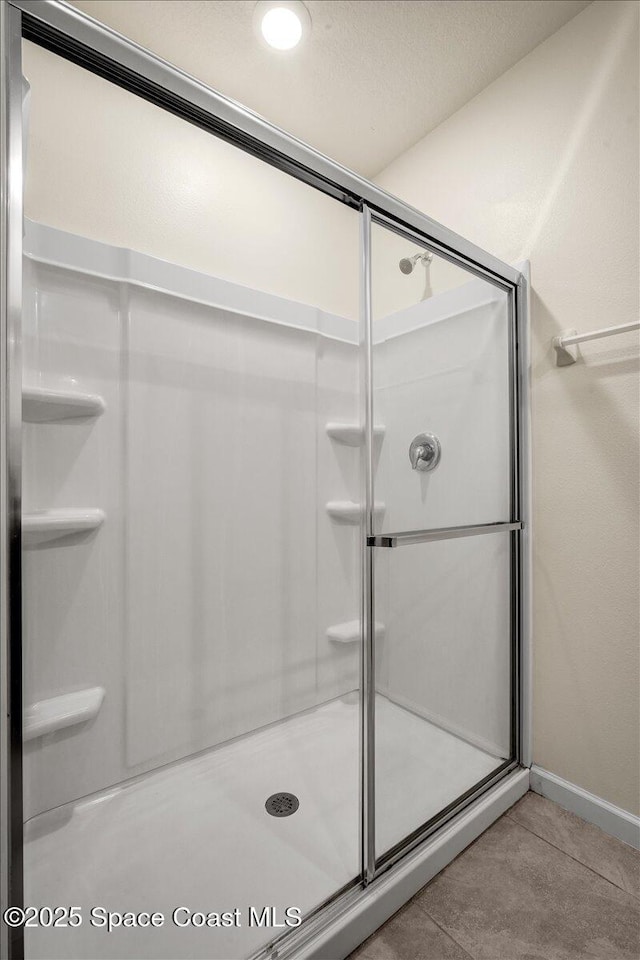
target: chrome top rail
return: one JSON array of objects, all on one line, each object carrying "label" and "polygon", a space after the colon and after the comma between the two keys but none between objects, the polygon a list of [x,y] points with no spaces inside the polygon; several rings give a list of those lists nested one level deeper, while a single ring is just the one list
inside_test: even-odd
[{"label": "chrome top rail", "polygon": [[270,123],[255,113],[223,95],[61,0],[7,0],[22,12],[24,37],[219,136],[349,205],[359,209],[364,204],[426,237],[432,248],[488,278],[516,285],[520,277],[519,271],[415,209]]},{"label": "chrome top rail", "polygon": [[492,523],[451,527],[383,534],[367,537],[367,546],[389,548],[420,543],[460,538],[495,533],[504,533],[512,531],[522,530],[524,525],[522,522],[496,522]]}]

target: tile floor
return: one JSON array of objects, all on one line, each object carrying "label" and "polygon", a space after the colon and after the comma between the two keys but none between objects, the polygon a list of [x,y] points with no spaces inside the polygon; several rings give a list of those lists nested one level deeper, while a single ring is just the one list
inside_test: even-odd
[{"label": "tile floor", "polygon": [[640,853],[535,793],[528,793],[510,810],[350,956],[354,960],[509,960],[640,960]]}]

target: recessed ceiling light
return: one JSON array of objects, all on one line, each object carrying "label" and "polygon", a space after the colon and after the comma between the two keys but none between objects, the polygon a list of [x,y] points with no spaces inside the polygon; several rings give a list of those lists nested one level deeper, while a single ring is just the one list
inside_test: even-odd
[{"label": "recessed ceiling light", "polygon": [[270,47],[280,51],[290,50],[297,46],[310,29],[311,21],[308,11],[300,0],[262,0],[256,6],[254,18],[254,22],[261,37]]}]

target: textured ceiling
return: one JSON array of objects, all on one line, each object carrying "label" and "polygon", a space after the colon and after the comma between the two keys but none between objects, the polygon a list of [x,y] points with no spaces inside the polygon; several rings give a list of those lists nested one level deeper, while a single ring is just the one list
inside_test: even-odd
[{"label": "textured ceiling", "polygon": [[253,31],[254,0],[133,0],[78,0],[74,5],[139,43],[359,173],[372,177],[588,5],[589,0],[307,0],[313,28],[304,45],[284,54],[261,47]]}]

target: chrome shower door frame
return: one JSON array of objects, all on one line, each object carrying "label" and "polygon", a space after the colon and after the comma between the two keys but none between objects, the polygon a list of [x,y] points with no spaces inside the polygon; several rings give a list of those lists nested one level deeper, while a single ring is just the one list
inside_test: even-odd
[{"label": "chrome shower door frame", "polygon": [[[22,904],[22,641],[21,546],[21,449],[22,415],[21,326],[22,296],[22,229],[23,219],[21,21],[19,12],[3,2],[0,10],[1,126],[0,136],[2,161],[0,229],[0,627],[0,917],[8,907]],[[0,957],[20,956],[22,952],[22,928],[12,929],[0,918]]]},{"label": "chrome shower door frame", "polygon": [[[371,693],[363,708],[364,759],[363,784],[368,832],[363,841],[364,883],[370,883],[391,868],[482,795],[493,785],[521,766],[531,766],[529,583],[530,572],[529,473],[528,437],[529,419],[528,379],[528,281],[525,273],[517,271],[517,281],[513,282],[511,268],[499,277],[482,262],[472,262],[435,243],[427,232],[410,227],[387,214],[368,208],[363,206],[362,321],[364,330],[365,438],[365,475],[364,492],[366,516],[362,563],[364,592],[363,613],[364,635],[363,666],[363,690]],[[472,275],[501,289],[507,296],[508,339],[510,480],[508,521],[428,530],[393,532],[374,535],[374,488],[373,331],[371,253],[371,224],[376,224],[462,268]],[[490,534],[495,532],[508,533],[510,538],[511,740],[510,756],[491,773],[430,820],[421,825],[380,858],[375,853],[375,586],[375,550],[408,544]]]},{"label": "chrome shower door frame", "polygon": [[[2,709],[0,713],[0,894],[3,907],[22,904],[22,716],[21,563],[21,337],[23,180],[22,157],[22,99],[21,42],[24,37],[220,137],[361,213],[361,289],[363,381],[363,424],[365,428],[363,498],[366,508],[361,552],[363,641],[361,661],[361,874],[356,891],[378,881],[382,869],[388,874],[438,828],[466,809],[517,766],[530,766],[529,569],[527,280],[523,273],[212,89],[72,7],[57,0],[0,0],[2,35],[2,265],[0,402],[2,417],[1,443],[0,658]],[[513,755],[506,768],[475,788],[406,841],[384,865],[376,867],[374,843],[374,654],[372,561],[367,539],[373,535],[373,442],[371,356],[371,275],[370,230],[372,219],[421,244],[424,248],[507,290],[510,310],[511,443],[511,522],[525,525],[512,531]],[[298,947],[350,900],[347,892],[314,913],[299,930],[278,941],[282,957]],[[17,960],[24,954],[21,929],[12,932],[0,920],[0,956]]]}]

